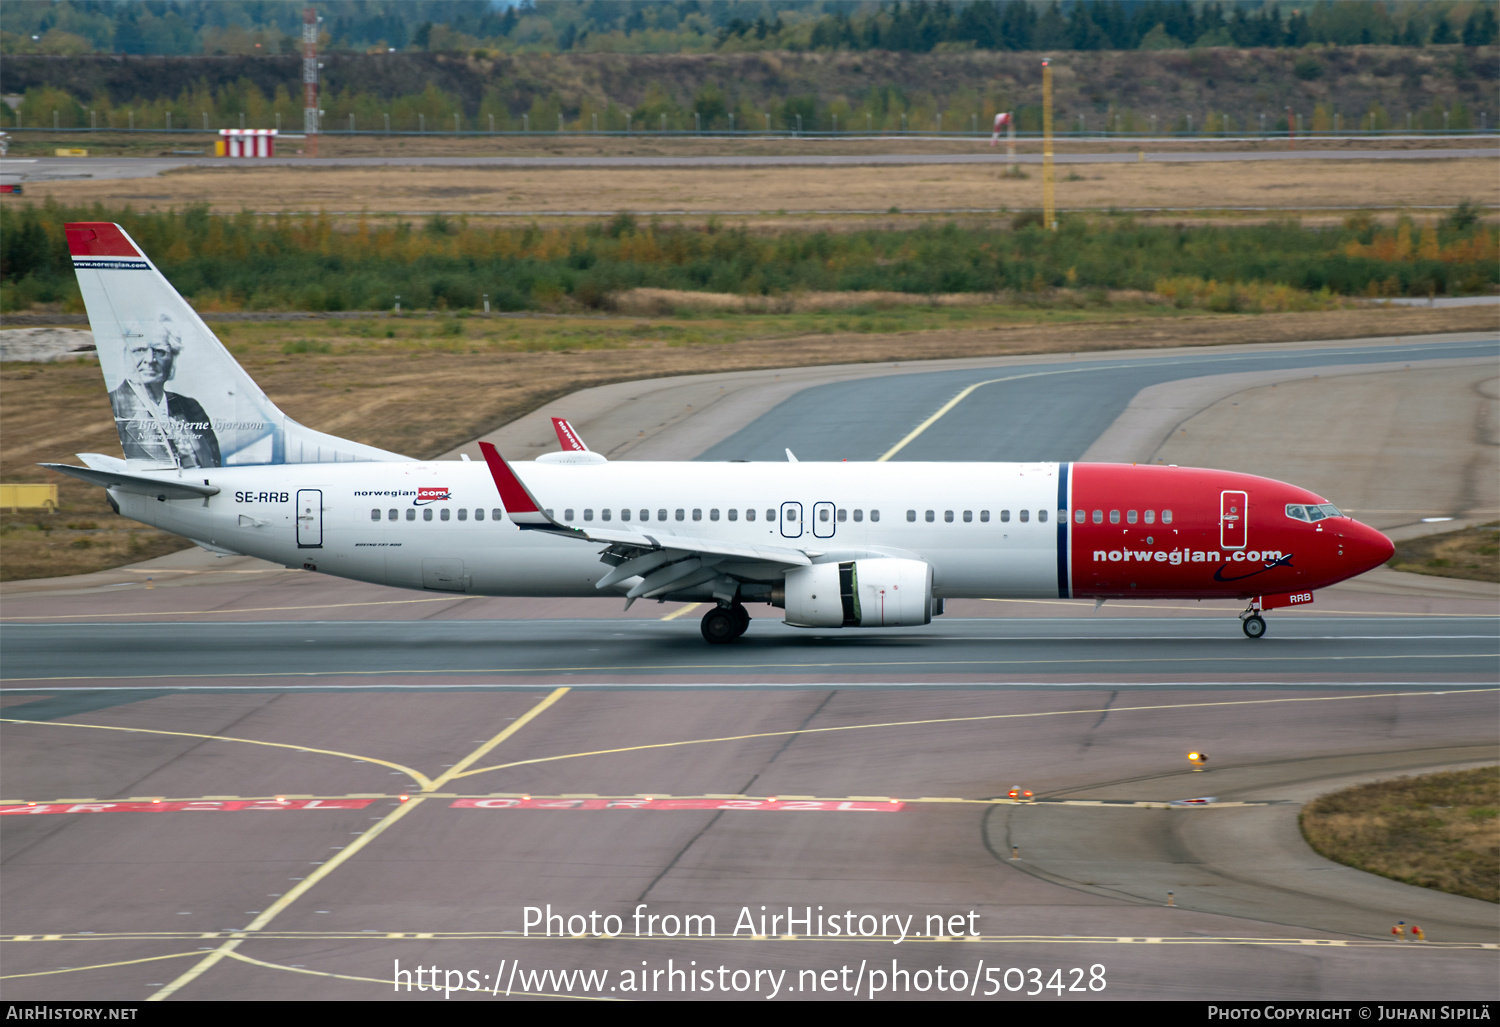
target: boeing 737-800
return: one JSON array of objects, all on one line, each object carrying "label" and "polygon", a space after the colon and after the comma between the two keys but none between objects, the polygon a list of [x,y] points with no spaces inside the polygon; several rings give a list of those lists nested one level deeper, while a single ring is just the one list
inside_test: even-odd
[{"label": "boeing 737-800", "polygon": [[86,466],[43,465],[103,486],[119,514],[184,536],[214,553],[250,555],[292,567],[392,586],[485,595],[711,601],[701,630],[708,642],[732,642],[750,624],[745,603],[764,603],[784,611],[785,624],[813,628],[926,625],[953,598],[1242,599],[1244,634],[1261,637],[1265,610],[1311,602],[1314,591],[1381,565],[1394,552],[1390,541],[1306,489],[1261,477],[1205,469],[1084,463],[615,463],[588,449],[565,422],[556,425],[565,449],[513,467],[487,443],[484,462],[422,461],[307,429],[278,410],[128,235],[114,223],[76,223],[65,229],[125,455],[79,454]]}]

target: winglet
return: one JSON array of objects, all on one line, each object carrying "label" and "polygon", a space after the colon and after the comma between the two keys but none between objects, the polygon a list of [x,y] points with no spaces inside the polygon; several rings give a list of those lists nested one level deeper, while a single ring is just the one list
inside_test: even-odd
[{"label": "winglet", "polygon": [[503,505],[511,521],[522,528],[552,528],[557,524],[546,515],[535,498],[517,477],[492,443],[480,442],[479,446],[497,487]]},{"label": "winglet", "polygon": [[587,452],[588,448],[582,441],[576,431],[566,419],[552,417],[551,419],[554,430],[564,451]]}]

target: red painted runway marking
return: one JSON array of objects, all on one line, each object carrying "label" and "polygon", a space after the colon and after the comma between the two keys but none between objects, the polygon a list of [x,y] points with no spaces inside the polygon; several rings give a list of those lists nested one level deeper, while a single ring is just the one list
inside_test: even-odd
[{"label": "red painted runway marking", "polygon": [[450,804],[450,808],[498,810],[638,810],[787,811],[852,812],[897,812],[905,806],[902,802],[819,800],[750,800],[633,798],[537,799],[493,798],[489,799],[459,799]]},{"label": "red painted runway marking", "polygon": [[356,810],[367,808],[375,800],[369,799],[326,799],[322,800],[242,800],[206,801],[118,802],[44,804],[0,807],[0,815],[127,812],[209,811],[215,812],[258,811],[317,810],[325,809]]}]

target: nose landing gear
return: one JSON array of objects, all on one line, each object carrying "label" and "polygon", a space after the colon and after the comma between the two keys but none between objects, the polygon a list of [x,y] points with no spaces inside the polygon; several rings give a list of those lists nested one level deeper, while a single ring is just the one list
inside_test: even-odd
[{"label": "nose landing gear", "polygon": [[1262,607],[1259,600],[1251,600],[1250,606],[1240,615],[1243,631],[1248,638],[1258,639],[1264,636],[1267,627],[1264,619],[1261,615]]},{"label": "nose landing gear", "polygon": [[701,631],[705,640],[712,644],[726,644],[739,638],[748,628],[751,618],[742,604],[736,602],[727,606],[717,605],[708,611],[701,620]]}]

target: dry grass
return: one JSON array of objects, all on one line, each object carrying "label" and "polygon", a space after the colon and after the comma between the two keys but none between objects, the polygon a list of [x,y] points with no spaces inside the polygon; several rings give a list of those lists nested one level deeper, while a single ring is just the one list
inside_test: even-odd
[{"label": "dry grass", "polygon": [[[793,293],[783,296],[755,296],[650,288],[636,288],[611,295],[609,305],[612,310],[625,315],[655,317],[668,316],[679,312],[777,314],[847,311],[865,312],[903,307],[980,307],[994,305],[995,297],[986,294],[966,293],[923,295],[908,293],[870,291]],[[1106,297],[1112,302],[1166,302],[1162,297],[1140,292],[1112,291]]]},{"label": "dry grass", "polygon": [[[434,457],[576,390],[641,377],[822,364],[1289,341],[1474,330],[1492,328],[1493,312],[1486,308],[1385,310],[1363,309],[1271,315],[1184,315],[1171,309],[1150,311],[896,308],[870,317],[819,315],[699,317],[685,321],[582,318],[377,319],[222,324],[215,327],[249,372],[284,411],[306,425],[416,457]],[[7,481],[56,481],[62,506],[58,514],[0,511],[0,580],[80,573],[183,547],[181,540],[136,525],[111,513],[100,489],[35,467],[38,462],[73,462],[75,452],[121,453],[97,363],[7,364],[0,373],[0,477]],[[90,520],[94,529],[65,528]]]},{"label": "dry grass", "polygon": [[1395,554],[1388,565],[1395,570],[1489,582],[1500,582],[1500,521],[1457,531],[1418,538],[1398,543]]},{"label": "dry grass", "polygon": [[[202,203],[217,211],[465,212],[656,211],[749,211],[765,217],[787,210],[888,212],[955,209],[1012,210],[1041,207],[1042,187],[1038,168],[1029,179],[1008,178],[997,165],[934,165],[930,166],[615,168],[602,175],[597,169],[437,167],[298,167],[192,168],[156,178],[27,182],[26,199],[148,208]],[[1500,204],[1500,182],[1492,159],[1425,160],[1417,168],[1405,161],[1298,161],[1072,165],[1076,180],[1060,174],[1055,197],[1059,208],[1165,207],[1213,210],[1231,207],[1263,207],[1278,211],[1355,204],[1394,208],[1455,205],[1464,198],[1485,205]]]},{"label": "dry grass", "polygon": [[1326,858],[1405,883],[1500,903],[1500,777],[1493,767],[1368,784],[1319,798],[1305,806],[1299,821],[1309,845]]}]

